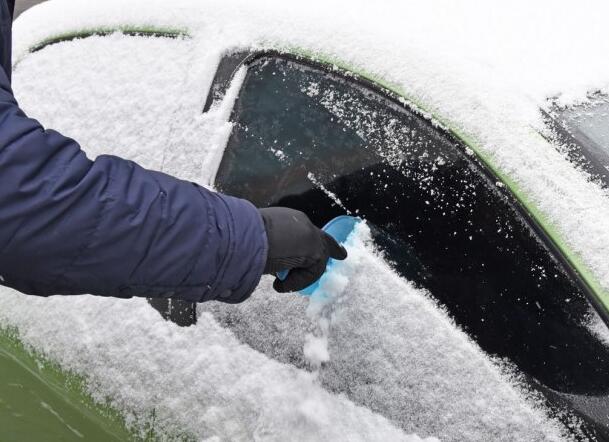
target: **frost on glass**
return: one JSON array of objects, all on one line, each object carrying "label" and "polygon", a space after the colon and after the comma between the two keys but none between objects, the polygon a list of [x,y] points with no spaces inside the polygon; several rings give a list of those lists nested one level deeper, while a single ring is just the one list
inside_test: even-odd
[{"label": "frost on glass", "polygon": [[597,94],[588,98],[587,102],[578,105],[554,109],[548,116],[548,122],[553,130],[555,140],[559,146],[560,150],[567,154],[568,158],[574,163],[589,173],[597,181],[605,187],[609,187],[609,96]]},{"label": "frost on glass", "polygon": [[320,226],[337,215],[346,213],[360,216],[368,221],[375,241],[395,270],[418,286],[427,289],[481,348],[491,355],[501,357],[517,368],[531,385],[541,390],[556,408],[571,407],[588,420],[588,413],[572,401],[565,405],[564,395],[607,395],[609,391],[609,347],[589,329],[590,307],[585,297],[518,214],[507,195],[484,172],[468,150],[423,117],[351,79],[287,60],[265,58],[254,63],[250,68],[233,113],[234,128],[215,182],[223,192],[251,199],[257,206],[280,205],[303,210]]},{"label": "frost on glass", "polygon": [[593,99],[589,104],[565,109],[562,113],[562,117],[572,130],[580,132],[593,144],[589,147],[603,152],[606,157],[609,158],[609,97],[604,96]]}]

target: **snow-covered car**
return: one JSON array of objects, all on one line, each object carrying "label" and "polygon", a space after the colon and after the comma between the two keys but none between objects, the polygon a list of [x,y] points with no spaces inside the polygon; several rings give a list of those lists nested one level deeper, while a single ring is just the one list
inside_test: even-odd
[{"label": "snow-covered car", "polygon": [[[11,380],[0,387],[0,428],[9,428],[17,440],[52,433],[56,439],[103,436],[104,440],[134,438],[317,440],[417,440],[423,436],[449,440],[609,440],[609,202],[608,63],[590,55],[606,50],[601,13],[582,26],[580,9],[557,10],[551,2],[530,5],[428,4],[417,2],[381,7],[364,2],[287,4],[281,2],[179,1],[170,8],[161,1],[91,2],[52,0],[25,13],[15,25],[14,93],[26,113],[76,139],[90,154],[113,153],[158,170],[250,200],[259,207],[281,205],[304,210],[320,226],[339,214],[352,214],[368,221],[347,244],[351,258],[339,265],[320,293],[309,298],[274,293],[267,277],[252,298],[239,306],[153,301],[161,316],[144,301],[80,297],[33,299],[4,288],[0,291],[0,367]],[[577,27],[576,36],[565,36],[560,29]],[[479,27],[460,26],[475,18]]]}]

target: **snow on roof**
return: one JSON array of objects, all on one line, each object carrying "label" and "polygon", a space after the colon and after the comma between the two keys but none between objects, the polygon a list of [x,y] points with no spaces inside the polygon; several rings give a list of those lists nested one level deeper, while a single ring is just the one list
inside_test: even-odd
[{"label": "snow on roof", "polygon": [[[541,128],[538,109],[552,96],[567,103],[583,99],[589,90],[609,90],[609,65],[604,21],[607,6],[601,2],[507,2],[444,1],[428,2],[310,1],[178,0],[169,5],[163,0],[98,1],[52,0],[24,13],[15,23],[14,46],[15,60],[14,91],[25,110],[45,124],[77,139],[92,156],[111,152],[187,179],[208,182],[213,173],[206,165],[214,164],[231,128],[227,121],[228,104],[201,117],[202,104],[222,52],[239,47],[282,47],[310,51],[362,70],[392,84],[479,144],[501,169],[510,175],[555,225],[605,288],[609,288],[609,202],[603,191],[573,166],[536,132]],[[350,370],[371,373],[374,387],[357,384],[349,397],[328,393],[309,373],[280,362],[301,349],[310,324],[301,299],[273,294],[266,280],[251,302],[229,310],[216,306],[194,327],[185,331],[163,321],[141,300],[124,301],[89,297],[34,299],[1,289],[0,324],[18,326],[25,341],[76,372],[88,375],[92,390],[140,420],[154,407],[159,425],[169,431],[177,429],[202,437],[249,439],[254,437],[315,439],[344,438],[390,440],[408,437],[400,430],[449,439],[486,440],[520,434],[522,439],[559,438],[557,429],[525,394],[421,293],[392,273],[371,251],[360,246],[361,263],[376,272],[357,271],[345,290],[350,293],[343,308],[344,321],[336,323],[329,338],[330,384],[341,390]],[[190,39],[163,41],[131,39],[117,35],[55,45],[28,57],[27,50],[49,37],[89,29],[123,27],[185,30]],[[232,313],[246,319],[247,332],[269,338],[267,356],[243,345],[218,323]],[[270,341],[269,322],[284,331]]]}]

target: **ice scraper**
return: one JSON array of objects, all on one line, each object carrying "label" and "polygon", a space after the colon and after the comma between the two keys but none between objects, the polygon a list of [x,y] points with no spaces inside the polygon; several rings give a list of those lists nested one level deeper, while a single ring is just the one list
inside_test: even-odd
[{"label": "ice scraper", "polygon": [[[322,229],[324,231],[334,238],[339,244],[344,245],[351,234],[362,220],[360,218],[351,216],[343,215],[335,218],[328,222]],[[322,278],[327,274],[331,272],[336,260],[330,258],[327,265],[324,273],[317,281],[298,292],[304,296],[310,296],[318,287]],[[289,270],[285,270],[277,273],[277,277],[283,280],[288,276]]]}]

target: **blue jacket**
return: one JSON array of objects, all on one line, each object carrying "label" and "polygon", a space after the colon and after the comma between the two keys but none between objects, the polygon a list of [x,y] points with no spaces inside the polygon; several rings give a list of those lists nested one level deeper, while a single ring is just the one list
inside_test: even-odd
[{"label": "blue jacket", "polygon": [[236,303],[247,298],[259,282],[266,260],[267,239],[262,220],[256,208],[247,201],[211,192],[193,183],[182,181],[162,173],[144,169],[133,162],[112,156],[101,156],[91,162],[75,141],[52,130],[46,130],[35,120],[28,118],[18,105],[10,87],[12,13],[14,0],[1,0],[0,92],[0,283],[25,293],[39,296],[89,294],[120,297],[168,297],[198,302],[212,300]]}]

